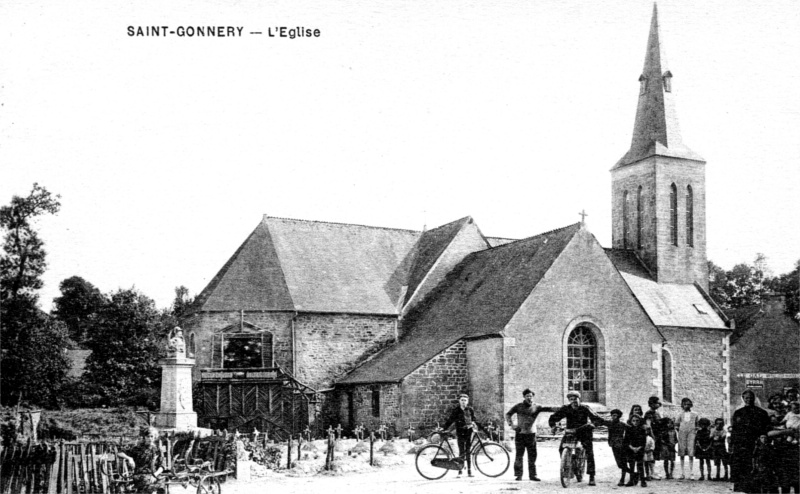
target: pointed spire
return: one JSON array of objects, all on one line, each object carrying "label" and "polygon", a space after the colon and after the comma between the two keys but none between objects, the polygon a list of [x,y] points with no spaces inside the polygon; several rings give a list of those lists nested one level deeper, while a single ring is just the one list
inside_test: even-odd
[{"label": "pointed spire", "polygon": [[667,61],[663,45],[660,38],[657,6],[654,2],[651,24],[647,44],[643,72],[639,78],[640,91],[631,147],[624,157],[613,168],[621,167],[654,155],[670,156],[700,161],[705,160],[682,144],[672,91],[672,75],[667,66]]}]

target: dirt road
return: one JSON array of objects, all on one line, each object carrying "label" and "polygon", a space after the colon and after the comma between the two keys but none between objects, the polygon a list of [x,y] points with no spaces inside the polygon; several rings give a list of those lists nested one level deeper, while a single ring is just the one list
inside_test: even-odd
[{"label": "dirt road", "polygon": [[[511,469],[499,478],[489,479],[478,474],[473,478],[457,478],[454,471],[437,481],[426,481],[415,471],[412,455],[405,455],[403,464],[374,470],[363,473],[352,473],[344,475],[319,475],[304,477],[293,477],[278,475],[268,479],[259,479],[248,482],[229,481],[223,487],[223,494],[261,494],[275,492],[283,494],[307,493],[312,492],[327,494],[332,493],[360,494],[375,493],[383,494],[438,493],[444,494],[465,493],[469,494],[507,492],[563,493],[568,491],[602,493],[656,493],[679,492],[683,494],[727,493],[733,491],[730,483],[702,481],[651,481],[647,488],[637,487],[618,487],[619,474],[608,446],[603,443],[594,443],[598,474],[596,487],[589,487],[586,483],[574,484],[568,489],[562,488],[559,481],[557,444],[553,442],[540,442],[538,446],[538,471],[541,482],[515,481]],[[656,473],[663,473],[660,462]],[[182,494],[179,487],[173,494]],[[695,475],[699,473],[695,464]]]}]

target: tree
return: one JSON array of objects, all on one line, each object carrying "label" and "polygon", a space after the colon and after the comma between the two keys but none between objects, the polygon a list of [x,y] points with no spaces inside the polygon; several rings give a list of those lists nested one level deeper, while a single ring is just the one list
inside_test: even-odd
[{"label": "tree", "polygon": [[723,309],[731,309],[761,303],[762,298],[767,289],[765,273],[768,269],[766,263],[766,257],[759,252],[752,266],[741,262],[727,272],[709,260],[709,290],[712,297]]},{"label": "tree", "polygon": [[31,192],[27,197],[13,196],[10,205],[0,207],[0,227],[4,232],[0,265],[0,339],[0,364],[2,387],[0,402],[6,405],[16,404],[21,398],[40,406],[55,406],[55,400],[67,374],[69,363],[65,350],[68,341],[65,327],[38,309],[36,292],[43,284],[41,277],[46,267],[44,244],[34,227],[37,218],[46,214],[55,214],[60,210],[59,196],[54,196],[43,187],[35,183]]},{"label": "tree", "polygon": [[175,298],[172,305],[171,310],[172,315],[178,320],[187,315],[194,301],[194,297],[189,297],[189,289],[182,285],[175,288]]},{"label": "tree", "polygon": [[73,276],[62,281],[60,285],[61,296],[54,299],[55,308],[52,314],[65,323],[69,331],[70,338],[79,346],[83,345],[88,329],[95,321],[100,310],[107,302],[106,297],[91,283],[78,276]]},{"label": "tree", "polygon": [[165,341],[167,330],[152,299],[132,288],[111,293],[106,304],[98,311],[95,323],[88,326],[86,345],[92,352],[87,361],[86,370],[82,378],[86,387],[94,393],[98,405],[118,406],[123,405],[140,405],[155,406],[160,386],[160,369],[157,362]]},{"label": "tree", "polygon": [[795,268],[790,272],[776,277],[770,280],[769,287],[772,291],[785,295],[786,308],[785,312],[800,322],[800,259],[795,264]]},{"label": "tree", "polygon": [[42,186],[34,183],[31,193],[25,198],[14,196],[10,205],[0,207],[0,225],[6,232],[3,245],[3,254],[0,258],[0,297],[4,300],[14,300],[21,296],[36,297],[35,291],[44,286],[41,277],[46,267],[44,245],[33,225],[36,219],[45,214],[56,214],[60,209],[59,195],[54,196]]}]

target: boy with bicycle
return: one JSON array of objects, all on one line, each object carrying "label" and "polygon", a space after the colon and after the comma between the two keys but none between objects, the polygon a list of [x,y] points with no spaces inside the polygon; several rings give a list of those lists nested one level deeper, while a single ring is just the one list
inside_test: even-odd
[{"label": "boy with bicycle", "polygon": [[[468,405],[469,401],[469,397],[466,393],[459,394],[459,405],[452,410],[450,415],[445,423],[443,428],[447,430],[451,425],[455,424],[458,449],[461,457],[466,460],[468,477],[473,477],[471,470],[471,460],[470,449],[473,430],[476,425],[474,409]],[[462,476],[463,470],[459,470],[458,476]]]},{"label": "boy with bicycle", "polygon": [[[603,419],[592,411],[589,407],[581,404],[580,399],[580,392],[573,390],[568,392],[566,396],[569,402],[569,404],[563,406],[549,417],[549,425],[555,434],[555,424],[566,417],[566,429],[577,429],[588,424],[602,423]],[[595,463],[592,444],[592,428],[585,428],[578,432],[577,438],[582,444],[586,454],[587,460],[587,473],[589,476],[589,486],[595,486]],[[563,437],[559,449],[559,454],[562,454],[564,438]]]}]

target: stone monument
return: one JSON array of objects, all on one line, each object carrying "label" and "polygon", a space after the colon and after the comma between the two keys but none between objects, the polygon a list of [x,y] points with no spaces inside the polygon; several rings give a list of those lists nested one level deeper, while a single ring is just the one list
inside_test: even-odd
[{"label": "stone monument", "polygon": [[162,370],[161,399],[159,412],[154,415],[153,425],[159,428],[166,428],[180,430],[193,429],[197,427],[197,414],[193,411],[192,396],[192,368],[195,363],[195,359],[186,357],[186,347],[181,327],[175,327],[170,333],[167,348],[167,357],[159,360]]}]

